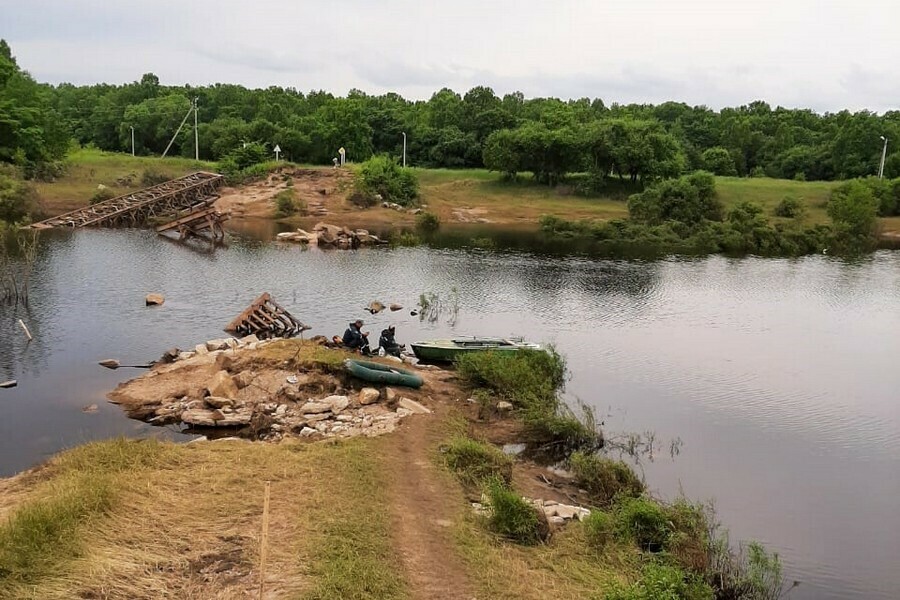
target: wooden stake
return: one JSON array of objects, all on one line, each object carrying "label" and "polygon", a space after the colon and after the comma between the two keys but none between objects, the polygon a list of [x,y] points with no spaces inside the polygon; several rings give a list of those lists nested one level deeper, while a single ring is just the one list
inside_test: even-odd
[{"label": "wooden stake", "polygon": [[269,517],[270,493],[271,482],[266,480],[265,485],[263,515],[263,520],[261,541],[260,554],[260,577],[259,600],[263,600],[264,596],[266,569]]},{"label": "wooden stake", "polygon": [[18,322],[21,327],[30,342],[33,338],[31,334],[26,325],[22,319],[19,319]]}]

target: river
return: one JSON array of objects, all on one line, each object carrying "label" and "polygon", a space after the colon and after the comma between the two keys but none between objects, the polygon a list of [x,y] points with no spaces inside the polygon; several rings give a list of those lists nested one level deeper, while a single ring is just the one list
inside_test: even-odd
[{"label": "river", "polygon": [[[712,500],[734,540],[758,539],[783,557],[787,579],[801,581],[789,599],[894,598],[900,587],[900,397],[900,253],[884,251],[855,262],[820,256],[797,259],[707,258],[621,261],[523,251],[428,247],[325,252],[257,241],[250,235],[233,236],[229,247],[209,253],[133,229],[45,233],[36,264],[29,309],[0,307],[0,380],[18,379],[18,387],[0,391],[0,476],[34,465],[60,449],[89,440],[118,435],[187,438],[174,429],[159,429],[126,419],[104,394],[137,371],[101,369],[96,361],[108,357],[138,363],[159,357],[164,350],[222,336],[221,328],[264,290],[319,334],[340,334],[352,318],[365,317],[374,336],[386,323],[396,323],[400,342],[449,334],[526,335],[530,340],[552,342],[567,359],[572,374],[566,393],[595,407],[608,433],[652,431],[664,449],[642,465],[651,488],[660,496]],[[424,322],[408,313],[422,292],[436,292],[449,308],[438,322]],[[361,310],[372,299],[403,304],[408,310],[369,317]],[[147,309],[142,300],[149,291],[166,294],[165,306]],[[36,338],[27,344],[15,321],[22,317]],[[680,438],[680,451],[673,459],[666,442]],[[91,403],[100,406],[95,414],[81,411]],[[519,234],[518,247],[530,246]]]}]

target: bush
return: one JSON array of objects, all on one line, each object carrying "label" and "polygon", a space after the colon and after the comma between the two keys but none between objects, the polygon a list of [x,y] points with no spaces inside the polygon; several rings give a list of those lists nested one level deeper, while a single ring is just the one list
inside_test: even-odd
[{"label": "bush", "polygon": [[614,524],[614,519],[612,515],[598,510],[594,510],[582,521],[588,543],[594,548],[598,550],[602,550],[613,536]]},{"label": "bush", "polygon": [[667,221],[674,221],[688,225],[697,225],[705,220],[714,221],[721,221],[724,210],[723,206],[716,196],[714,177],[710,173],[700,171],[677,179],[665,180],[652,186],[643,192],[630,197],[627,203],[630,217],[635,221],[651,225],[660,224]]},{"label": "bush", "polygon": [[574,452],[579,451],[591,453],[603,447],[603,437],[598,429],[592,416],[582,420],[560,408],[565,414],[552,414],[538,408],[527,410],[524,417],[525,425],[525,436],[529,446],[529,452],[536,457],[549,461],[557,461],[565,459]]},{"label": "bush", "polygon": [[592,454],[578,451],[569,456],[569,468],[575,476],[576,483],[590,494],[592,502],[600,506],[608,506],[616,499],[620,497],[638,497],[643,493],[645,486],[632,469],[624,462],[610,459]]},{"label": "bush", "polygon": [[801,217],[804,213],[804,206],[800,199],[794,196],[785,196],[779,204],[775,207],[774,212],[775,216],[787,218],[796,218]]},{"label": "bush", "polygon": [[399,166],[397,160],[385,155],[373,157],[361,165],[356,182],[356,191],[368,197],[377,199],[378,195],[384,201],[397,203],[403,206],[409,206],[414,204],[418,198],[418,180],[411,169]]},{"label": "bush", "polygon": [[0,171],[0,222],[16,223],[22,220],[33,210],[35,203],[35,193],[32,187],[20,179],[16,170],[12,167],[3,167]]},{"label": "bush", "polygon": [[369,208],[376,205],[378,202],[374,195],[370,195],[355,189],[348,198],[349,202],[361,209]]},{"label": "bush", "polygon": [[499,480],[508,485],[512,480],[512,459],[496,447],[462,436],[457,436],[451,440],[445,449],[445,459],[449,468],[454,471],[463,482],[470,485],[482,484],[491,480]]},{"label": "bush", "polygon": [[390,233],[388,240],[390,245],[393,247],[414,247],[422,244],[421,238],[413,232],[405,231],[401,231],[399,232],[395,231]]},{"label": "bush", "polygon": [[618,506],[615,514],[616,520],[615,532],[618,538],[624,541],[633,540],[641,549],[653,552],[659,552],[665,549],[672,532],[672,527],[665,508],[656,502],[648,498],[626,498]]},{"label": "bush", "polygon": [[158,185],[174,178],[172,174],[165,172],[154,167],[149,167],[142,172],[141,183],[143,187],[148,187]]},{"label": "bush", "polygon": [[712,600],[715,596],[712,588],[695,575],[688,574],[675,567],[652,562],[643,567],[640,579],[628,587],[617,586],[614,590],[605,596],[606,600]]},{"label": "bush", "polygon": [[107,187],[103,187],[98,189],[93,195],[88,202],[92,205],[117,197],[118,194],[111,189]]},{"label": "bush", "polygon": [[518,543],[528,545],[533,545],[545,539],[549,529],[537,509],[514,492],[508,489],[499,481],[494,481],[489,484],[487,491],[490,507],[489,527],[494,532]]},{"label": "bush", "polygon": [[440,219],[436,214],[429,212],[424,212],[417,215],[416,220],[417,228],[425,232],[433,232],[438,230],[441,224]]},{"label": "bush", "polygon": [[293,189],[287,189],[279,192],[274,198],[276,207],[275,218],[284,218],[305,210],[305,206],[297,198],[297,192]]},{"label": "bush", "polygon": [[827,207],[827,211],[833,223],[835,241],[841,250],[850,251],[857,251],[869,249],[874,245],[877,220],[878,204],[870,186],[859,180],[855,180],[842,185],[831,194]]},{"label": "bush", "polygon": [[557,391],[563,387],[566,375],[565,360],[552,348],[547,351],[533,350],[526,350],[513,353],[485,352],[470,353],[460,356],[456,363],[459,376],[471,386],[490,389],[520,408],[533,408],[537,406],[554,413],[558,405]]}]

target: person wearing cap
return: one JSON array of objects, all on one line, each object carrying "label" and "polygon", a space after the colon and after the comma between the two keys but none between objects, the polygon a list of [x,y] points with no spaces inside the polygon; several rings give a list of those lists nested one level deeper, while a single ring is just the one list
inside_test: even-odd
[{"label": "person wearing cap", "polygon": [[401,351],[401,347],[395,340],[395,325],[391,325],[386,329],[381,331],[379,342],[379,347],[384,350],[385,354],[400,357]]},{"label": "person wearing cap", "polygon": [[362,332],[361,329],[364,323],[360,318],[354,322],[349,324],[348,328],[345,332],[342,339],[343,344],[348,348],[359,351],[362,354],[370,354],[370,349],[367,337],[369,332]]}]

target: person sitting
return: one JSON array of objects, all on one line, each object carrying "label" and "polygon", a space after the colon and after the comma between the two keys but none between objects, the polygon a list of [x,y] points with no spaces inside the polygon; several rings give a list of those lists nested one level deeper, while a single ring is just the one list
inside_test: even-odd
[{"label": "person sitting", "polygon": [[342,339],[344,346],[352,350],[356,350],[361,354],[370,354],[370,349],[367,337],[369,332],[362,332],[361,328],[364,324],[362,320],[358,319],[354,322],[349,324],[348,328],[345,332]]},{"label": "person sitting", "polygon": [[395,326],[391,325],[386,329],[381,331],[379,342],[380,349],[383,349],[385,354],[400,357],[402,347],[395,341]]}]

